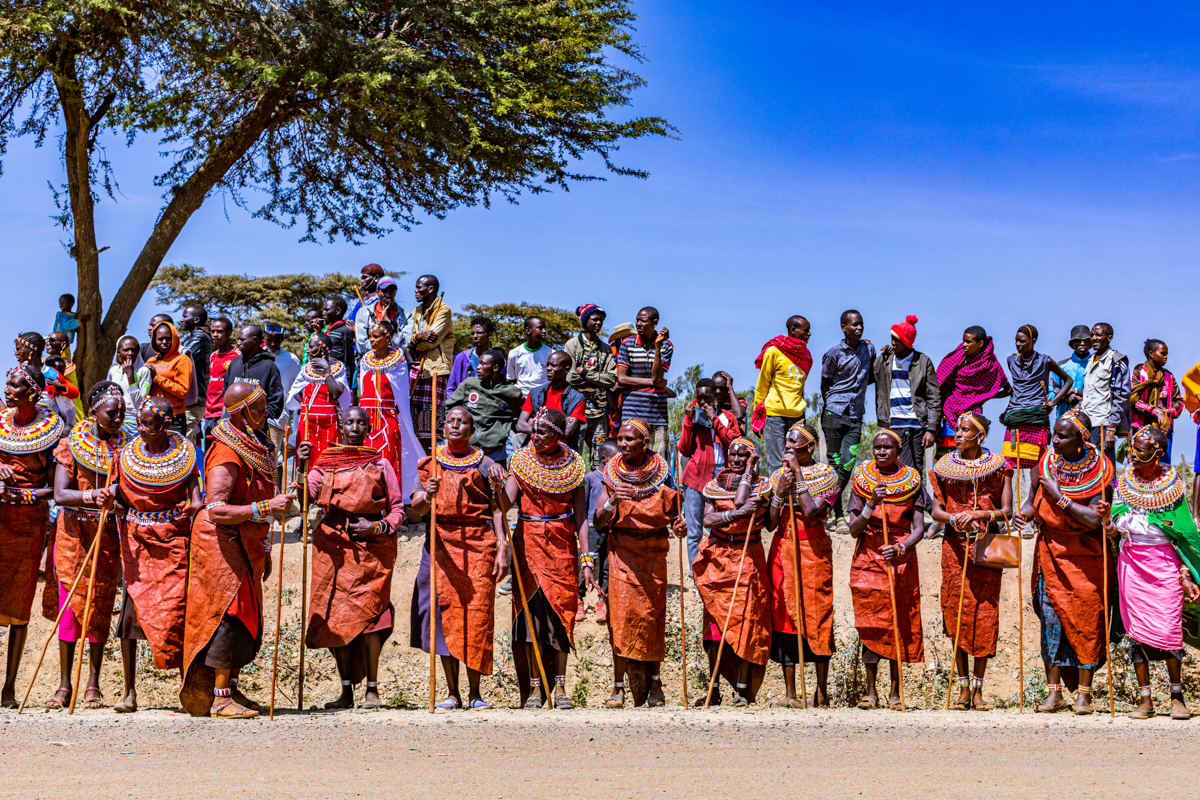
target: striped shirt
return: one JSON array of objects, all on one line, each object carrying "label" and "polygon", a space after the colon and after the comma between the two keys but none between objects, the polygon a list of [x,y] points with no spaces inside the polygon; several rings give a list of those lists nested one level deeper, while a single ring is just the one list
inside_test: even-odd
[{"label": "striped shirt", "polygon": [[892,377],[890,391],[890,428],[919,428],[920,424],[916,417],[909,378],[909,371],[913,356],[911,352],[906,358],[902,359],[892,356]]},{"label": "striped shirt", "polygon": [[[668,425],[668,402],[664,389],[650,388],[626,390],[621,408],[621,421],[640,418],[649,425]],[[616,365],[628,367],[628,377],[641,378],[652,378],[655,350],[653,342],[647,347],[640,344],[640,336],[625,337],[620,346]],[[673,352],[672,344],[669,340],[662,343],[661,358],[664,368],[664,376],[669,369]]]}]

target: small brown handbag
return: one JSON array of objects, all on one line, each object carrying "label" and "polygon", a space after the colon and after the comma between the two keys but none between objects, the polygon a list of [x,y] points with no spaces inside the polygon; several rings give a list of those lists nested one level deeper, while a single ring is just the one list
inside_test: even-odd
[{"label": "small brown handbag", "polygon": [[973,547],[973,562],[978,566],[1001,570],[1006,569],[1015,569],[1019,566],[1021,555],[1021,537],[1010,530],[1006,519],[1003,531],[996,522],[990,523],[983,533],[976,538]]}]

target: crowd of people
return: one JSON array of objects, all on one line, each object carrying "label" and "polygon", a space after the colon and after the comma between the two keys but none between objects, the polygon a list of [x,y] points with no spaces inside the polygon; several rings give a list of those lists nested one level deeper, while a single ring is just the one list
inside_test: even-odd
[{"label": "crowd of people", "polygon": [[[810,322],[798,315],[760,349],[752,401],[740,398],[727,371],[699,380],[670,432],[672,340],[649,305],[603,338],[606,312],[594,303],[578,307],[579,331],[560,348],[547,345],[545,320],[526,318],[523,343],[507,352],[491,346],[496,324],[485,316],[470,320],[470,348],[456,354],[452,315],[432,274],[417,278],[412,313],[400,307],[397,282],[372,263],[363,268],[355,304],[334,296],[304,315],[306,338],[300,357],[283,348],[283,327],[210,319],[199,304],[151,319],[145,342],[121,338],[107,378],[82,392],[69,352],[80,325],[65,294],[51,334],[20,333],[0,415],[0,622],[10,633],[2,706],[17,706],[16,679],[42,571],[42,615],[56,623],[61,684],[45,706],[72,704],[74,648],[86,637],[89,667],[82,707],[103,708],[99,676],[115,603],[125,686],[115,711],[136,712],[136,642],[147,641],[157,668],[182,670],[181,706],[191,714],[227,718],[255,717],[261,707],[238,689],[239,671],[255,659],[264,638],[264,582],[272,570],[272,524],[305,494],[321,511],[314,533],[305,645],[332,650],[343,691],[327,708],[350,708],[364,679],[363,708],[379,707],[379,656],[396,623],[391,597],[399,529],[421,520],[429,531],[412,594],[409,643],[440,658],[447,691],[438,708],[490,708],[480,678],[493,673],[496,596],[511,594],[513,654],[523,708],[572,708],[566,667],[590,592],[612,647],[612,708],[666,703],[659,667],[666,654],[667,563],[672,537],[680,538],[703,611],[702,637],[712,683],[698,704],[754,704],[770,662],[782,666],[788,707],[829,706],[828,671],[835,648],[831,533],[855,540],[848,580],[867,684],[859,708],[904,708],[902,665],[925,660],[917,543],[942,538],[941,630],[953,644],[952,709],[991,709],[984,692],[987,663],[998,651],[1004,572],[1020,568],[1021,538],[1036,536],[1030,585],[1048,687],[1039,712],[1092,713],[1091,684],[1115,637],[1127,637],[1140,688],[1136,719],[1155,715],[1149,664],[1166,662],[1173,719],[1189,717],[1180,677],[1185,637],[1194,644],[1200,593],[1200,540],[1187,499],[1200,500],[1200,479],[1189,488],[1172,465],[1173,423],[1186,409],[1200,416],[1200,364],[1178,380],[1167,369],[1167,344],[1150,339],[1137,366],[1114,348],[1111,325],[1075,326],[1062,361],[1037,351],[1038,329],[1026,324],[1014,332],[1014,353],[1002,364],[985,329],[974,325],[939,363],[915,349],[917,317],[891,325],[889,344],[876,349],[857,310],[840,315],[842,339],[820,359],[820,417],[809,425]],[[1006,397],[1002,451],[989,451],[985,402]],[[862,442],[868,389],[874,385],[877,434]],[[816,667],[813,692],[796,691],[806,663]],[[887,697],[876,686],[880,663],[891,669]]]}]

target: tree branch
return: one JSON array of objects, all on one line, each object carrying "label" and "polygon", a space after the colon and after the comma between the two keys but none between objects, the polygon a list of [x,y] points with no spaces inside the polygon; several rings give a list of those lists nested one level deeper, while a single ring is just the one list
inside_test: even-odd
[{"label": "tree branch", "polygon": [[100,105],[89,117],[89,127],[88,150],[90,151],[94,146],[98,130],[98,124],[102,119],[111,107],[117,96],[116,91],[110,91],[104,98]]}]

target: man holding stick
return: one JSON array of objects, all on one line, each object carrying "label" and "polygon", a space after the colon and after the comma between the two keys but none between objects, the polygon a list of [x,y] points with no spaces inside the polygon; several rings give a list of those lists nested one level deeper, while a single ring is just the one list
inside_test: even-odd
[{"label": "man holding stick", "polygon": [[[450,309],[440,298],[438,277],[424,274],[416,280],[415,297],[418,304],[412,315],[411,361],[411,417],[418,437],[427,449],[431,434],[440,427],[444,420],[446,385],[452,367],[454,343],[452,316]],[[433,379],[435,373],[438,377],[436,402],[433,394]],[[433,419],[434,409],[438,409],[439,419]]]}]

